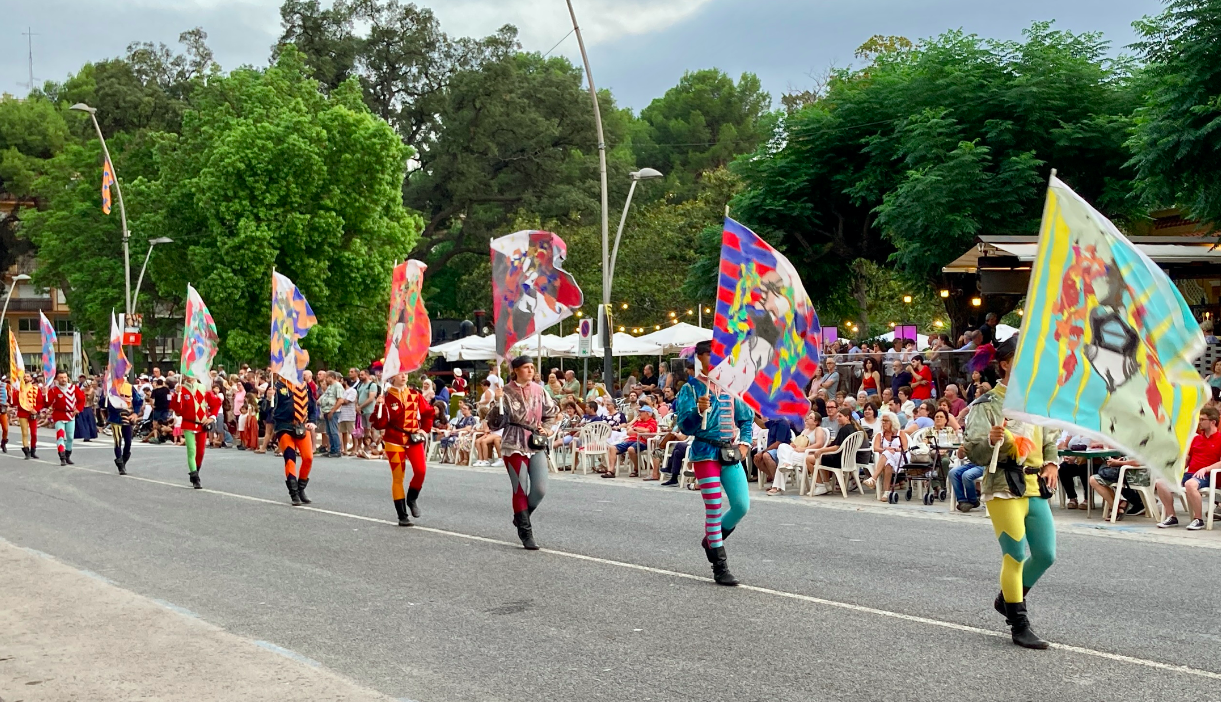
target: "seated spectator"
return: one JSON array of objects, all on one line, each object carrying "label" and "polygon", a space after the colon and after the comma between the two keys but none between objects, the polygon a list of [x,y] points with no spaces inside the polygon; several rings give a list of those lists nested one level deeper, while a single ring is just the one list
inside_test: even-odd
[{"label": "seated spectator", "polygon": [[755,423],[766,430],[766,442],[762,451],[754,456],[753,463],[758,473],[759,482],[770,481],[774,475],[777,462],[777,456],[776,452],[780,445],[791,443],[793,436],[792,428],[787,419],[771,419],[761,422],[761,418],[756,417]]},{"label": "seated spectator", "polygon": [[856,399],[851,397],[847,397],[842,400],[840,404],[851,411],[854,419],[859,424],[861,417],[858,409],[859,405]]},{"label": "seated spectator", "polygon": [[827,400],[824,404],[825,414],[822,415],[829,421],[823,421],[823,427],[827,430],[829,437],[829,441],[834,442],[840,426],[836,419],[839,410],[839,406],[835,400]]},{"label": "seated spectator", "polygon": [[581,389],[580,382],[576,379],[574,370],[566,370],[564,373],[564,379],[562,389],[563,395],[568,396],[574,399],[580,399]]},{"label": "seated spectator", "polygon": [[806,468],[807,474],[812,474],[815,485],[811,494],[816,496],[827,494],[833,489],[830,481],[831,477],[828,472],[820,470],[814,475],[814,466],[821,461],[821,465],[838,468],[842,466],[842,457],[839,452],[843,444],[853,433],[861,431],[861,427],[855,422],[850,411],[846,408],[841,408],[835,416],[837,426],[835,436],[831,444],[817,450],[813,453],[806,456]]},{"label": "seated spectator", "polygon": [[[805,416],[803,432],[786,443],[781,443],[773,450],[760,454],[759,458],[767,460],[769,467],[766,478],[773,483],[766,493],[773,496],[784,493],[786,486],[784,471],[778,470],[782,466],[793,466],[800,470],[804,468],[804,457],[807,450],[824,448],[828,441],[828,432],[821,427],[822,417],[816,412],[810,412]],[[765,480],[764,471],[760,468],[760,481]]]},{"label": "seated spectator", "polygon": [[[478,419],[474,416],[471,404],[463,401],[459,407],[459,416],[451,425],[446,436],[442,441],[443,449],[452,450],[461,443],[460,438],[473,435],[478,424]],[[454,460],[459,464],[466,464],[469,460],[469,449],[470,443],[462,443]]]},{"label": "seated spectator", "polygon": [[836,362],[834,358],[828,357],[825,362],[826,370],[819,384],[821,388],[827,391],[828,395],[836,393],[839,388],[840,380],[840,375],[836,368]]},{"label": "seated spectator", "polygon": [[501,436],[503,429],[491,430],[487,423],[486,418],[488,413],[487,409],[481,409],[479,414],[481,419],[478,430],[479,436],[474,443],[478,459],[473,465],[478,466],[491,466],[496,464],[492,457],[493,452],[499,453],[501,445]]},{"label": "seated spectator", "polygon": [[886,410],[895,415],[900,429],[906,427],[908,420],[907,415],[902,412],[901,404],[898,398],[891,398],[886,406]]},{"label": "seated spectator", "polygon": [[939,408],[933,413],[933,429],[934,433],[946,430],[959,431],[960,427],[956,419],[951,415],[947,409]]},{"label": "seated spectator", "polygon": [[616,478],[616,465],[618,456],[626,453],[633,466],[628,477],[638,477],[638,468],[637,455],[642,450],[647,450],[647,437],[643,434],[657,434],[658,427],[653,408],[646,404],[639,407],[639,416],[624,427],[627,433],[626,440],[610,447],[608,454],[608,471],[602,474],[602,478]]},{"label": "seated spectator", "polygon": [[[1079,509],[1086,510],[1088,505],[1083,500],[1079,500],[1075,481],[1080,481],[1082,493],[1086,493],[1088,477],[1088,466],[1082,458],[1061,455],[1061,464],[1059,472],[1059,481],[1065,492],[1067,500],[1064,508],[1071,510]],[[1062,433],[1059,443],[1060,450],[1085,450],[1091,448],[1091,441],[1086,437]]]},{"label": "seated spectator", "polygon": [[878,460],[871,470],[871,477],[864,481],[867,488],[875,488],[880,475],[882,489],[882,494],[879,501],[888,502],[894,475],[906,464],[909,447],[907,437],[900,429],[897,418],[893,412],[885,412],[881,418],[881,431],[875,434],[873,442],[873,451]]},{"label": "seated spectator", "polygon": [[861,419],[859,421],[862,427],[869,432],[870,437],[877,434],[880,429],[881,424],[878,409],[877,398],[875,397],[868,402],[862,404],[860,412]]},{"label": "seated spectator", "polygon": [[1214,333],[1214,325],[1213,320],[1209,319],[1204,321],[1199,325],[1205,337],[1206,344],[1211,345],[1216,345],[1221,343],[1218,338]]},{"label": "seated spectator", "polygon": [[949,409],[951,416],[957,417],[964,412],[968,404],[960,395],[960,390],[956,384],[947,384],[945,387],[944,399],[949,402]]},{"label": "seated spectator", "polygon": [[[949,481],[954,492],[958,510],[965,513],[980,507],[979,497],[975,487],[975,481],[983,476],[984,468],[973,464],[969,462],[965,462],[949,471]],[[960,458],[966,458],[965,450],[960,447],[957,452]]]},{"label": "seated spectator", "polygon": [[563,399],[563,384],[556,373],[552,372],[548,377],[547,382],[544,387],[546,393],[558,404]]},{"label": "seated spectator", "polygon": [[931,403],[923,402],[915,406],[915,416],[902,428],[902,432],[908,435],[909,437],[919,430],[933,427],[935,423],[930,413]]},{"label": "seated spectator", "polygon": [[1138,461],[1128,459],[1110,458],[1105,466],[1099,469],[1097,473],[1089,478],[1089,484],[1104,500],[1104,520],[1109,520],[1118,481],[1120,468],[1124,466],[1130,467],[1125,474],[1118,507],[1116,511],[1115,521],[1121,521],[1126,514],[1136,516],[1144,513],[1145,507],[1138,491],[1134,490],[1132,486],[1147,486],[1149,481],[1146,469],[1136,467],[1140,465]]},{"label": "seated spectator", "polygon": [[916,408],[916,404],[912,399],[912,389],[908,386],[901,386],[895,394],[900,404],[901,411],[909,417],[915,417]]},{"label": "seated spectator", "polygon": [[[1221,416],[1215,408],[1205,407],[1200,410],[1198,433],[1194,438],[1188,451],[1185,471],[1182,480],[1192,518],[1187,530],[1200,530],[1204,528],[1201,489],[1209,486],[1211,471],[1221,468],[1221,434],[1218,430],[1218,422]],[[1165,519],[1157,525],[1160,529],[1178,526],[1171,487],[1162,479],[1155,482],[1155,490],[1162,504]]]},{"label": "seated spectator", "polygon": [[575,402],[567,401],[562,404],[560,420],[552,437],[552,447],[557,448],[570,444],[576,439],[575,433],[583,423],[583,418]]}]

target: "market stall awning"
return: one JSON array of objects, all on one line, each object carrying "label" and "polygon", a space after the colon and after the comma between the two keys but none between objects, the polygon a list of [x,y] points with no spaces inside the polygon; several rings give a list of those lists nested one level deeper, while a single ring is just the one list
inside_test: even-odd
[{"label": "market stall awning", "polygon": [[[981,270],[1013,270],[1028,269],[1037,252],[1037,236],[980,236],[978,243],[942,269],[946,273],[966,273],[973,274]],[[1210,266],[1221,266],[1221,250],[1215,237],[1181,236],[1169,236],[1165,237],[1146,236],[1130,238],[1132,242],[1155,262],[1168,269],[1175,268]]]},{"label": "market stall awning", "polygon": [[711,340],[713,335],[712,329],[691,325],[685,322],[680,322],[637,338],[640,340],[656,344],[662,347],[663,353],[676,353],[701,341]]}]

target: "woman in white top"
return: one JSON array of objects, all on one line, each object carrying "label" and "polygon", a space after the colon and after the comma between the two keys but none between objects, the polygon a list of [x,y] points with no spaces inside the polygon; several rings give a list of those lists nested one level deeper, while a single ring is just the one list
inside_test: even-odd
[{"label": "woman in white top", "polygon": [[861,417],[860,423],[862,427],[869,430],[871,436],[875,436],[880,432],[881,426],[881,419],[876,408],[872,402],[865,402],[861,407],[860,411]]},{"label": "woman in white top", "polygon": [[822,417],[818,412],[811,412],[804,418],[804,428],[801,434],[793,438],[790,444],[781,444],[777,447],[775,459],[777,466],[772,486],[767,492],[768,495],[782,494],[786,488],[785,469],[801,467],[804,463],[805,451],[809,449],[819,449],[826,446],[828,438],[828,432],[821,427]]},{"label": "woman in white top", "polygon": [[871,472],[872,476],[865,480],[866,487],[874,488],[880,472],[882,481],[882,496],[878,499],[883,502],[889,502],[890,486],[894,474],[905,462],[908,449],[907,436],[900,431],[897,417],[892,412],[884,412],[880,418],[881,430],[874,435],[873,450],[877,457],[877,461]]}]

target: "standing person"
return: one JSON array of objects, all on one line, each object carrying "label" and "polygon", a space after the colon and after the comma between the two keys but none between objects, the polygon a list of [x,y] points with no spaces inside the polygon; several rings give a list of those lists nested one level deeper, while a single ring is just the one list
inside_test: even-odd
[{"label": "standing person", "polygon": [[[1007,618],[1014,643],[1025,648],[1046,649],[1049,645],[1031,630],[1024,597],[1055,560],[1055,531],[1048,498],[1055,493],[1058,480],[1057,432],[1037,425],[1005,419],[1002,414],[1007,385],[1018,340],[1016,335],[996,346],[995,360],[999,370],[999,381],[970,406],[963,445],[971,462],[985,468],[982,488],[989,517],[1003,552],[1000,575],[1001,589],[993,607]],[[985,376],[996,376],[996,370],[991,367],[984,370]],[[988,469],[995,457],[995,470]]]},{"label": "standing person", "polygon": [[910,381],[911,385],[911,399],[917,403],[931,398],[933,389],[933,376],[931,368],[925,364],[923,356],[917,355],[912,358],[910,365],[912,376]]},{"label": "standing person", "polygon": [[509,383],[495,387],[495,398],[488,416],[488,426],[503,429],[501,451],[511,482],[514,523],[525,550],[538,550],[532,531],[531,516],[544,497],[547,485],[548,463],[545,448],[550,425],[558,415],[558,408],[539,384],[533,382],[535,369],[532,359],[528,356],[517,356],[511,363],[511,379]]},{"label": "standing person", "polygon": [[274,393],[272,415],[277,445],[284,460],[287,489],[293,506],[311,503],[305,493],[312,467],[314,434],[319,414],[318,405],[306,385],[289,383],[280,376],[276,376],[273,383]]},{"label": "standing person", "polygon": [[338,372],[327,372],[323,371],[321,375],[326,381],[326,385],[317,401],[317,406],[324,419],[327,439],[327,457],[340,457],[342,445],[340,442],[338,408],[342,400],[343,386],[341,376]]},{"label": "standing person", "polygon": [[[435,411],[419,390],[406,386],[406,374],[400,373],[391,378],[391,385],[376,401],[376,407],[371,417],[372,425],[383,432],[384,452],[390,464],[392,475],[392,499],[397,513],[399,526],[413,526],[410,516],[420,517],[417,500],[426,475],[426,441],[432,429]],[[407,461],[412,465],[412,477],[405,494],[403,486]]]},{"label": "standing person", "polygon": [[468,383],[467,379],[463,376],[463,372],[461,368],[453,368],[453,379],[451,383],[450,409],[449,416],[456,416],[460,413],[460,409],[467,395]]},{"label": "standing person", "polygon": [[[358,393],[355,386],[357,382],[350,378],[343,381],[344,386],[342,403],[339,408],[340,453],[350,456],[356,452],[356,442],[354,438],[355,423],[357,412],[357,404]],[[352,448],[348,447],[351,440]]]},{"label": "standing person", "polygon": [[61,466],[72,464],[71,456],[75,434],[75,420],[77,415],[85,405],[84,391],[70,382],[66,371],[61,370],[56,374],[54,383],[47,391],[47,404],[51,411],[51,416],[56,433],[56,444]]},{"label": "standing person", "polygon": [[371,418],[378,398],[381,394],[381,390],[377,382],[368,370],[361,370],[359,375],[360,381],[357,386],[357,413],[361,422],[363,435],[360,439],[357,454],[363,458],[369,458],[369,451],[373,444],[373,430],[371,426]]},{"label": "standing person", "polygon": [[[75,438],[87,443],[98,437],[98,429],[95,412],[97,396],[97,386],[82,375],[79,385],[85,397],[84,405],[76,417],[74,430]],[[2,417],[0,421],[7,421],[7,417]],[[0,408],[1,413],[4,408]]]},{"label": "standing person", "polygon": [[[171,408],[171,391],[166,385],[164,378],[156,377],[153,382],[154,386],[151,395],[153,409],[151,416],[153,424],[153,430],[146,442],[153,441],[157,443],[163,443],[162,430],[171,420],[170,414]],[[159,376],[159,369],[154,370]]]},{"label": "standing person", "polygon": [[0,451],[7,454],[7,448],[9,428],[9,417],[8,413],[9,403],[9,398],[13,396],[12,391],[12,387],[6,378],[3,383],[0,383],[0,431],[2,431],[2,438],[0,438]]},{"label": "standing person", "polygon": [[118,393],[124,406],[118,406],[110,400],[108,389],[104,387],[101,392],[114,444],[115,463],[120,475],[126,475],[126,465],[130,458],[133,430],[135,424],[142,413],[144,404],[143,398],[127,379],[123,377]]},{"label": "standing person", "polygon": [[274,405],[273,401],[275,396],[273,387],[268,386],[263,389],[261,397],[258,404],[258,414],[259,422],[262,426],[263,434],[257,453],[265,453],[269,444],[274,440],[274,422],[272,416],[272,412]]},{"label": "standing person", "polygon": [[[723,540],[731,534],[749,509],[748,482],[742,462],[723,463],[729,456],[721,457],[736,447],[740,456],[748,455],[751,446],[753,414],[749,407],[726,392],[709,384],[707,374],[710,369],[711,341],[701,341],[695,346],[696,364],[695,372],[679,392],[675,402],[678,430],[694,439],[688,453],[705,504],[705,537],[702,544],[717,584],[731,586],[739,584],[729,570]],[[729,511],[722,515],[722,492],[729,503]]]},{"label": "standing person", "polygon": [[194,489],[202,489],[199,474],[203,461],[206,446],[208,442],[207,435],[216,419],[217,412],[221,407],[221,400],[215,392],[205,392],[203,382],[184,376],[183,381],[171,400],[171,408],[182,420],[182,431],[186,446],[188,475],[189,481]]},{"label": "standing person", "polygon": [[17,416],[21,428],[23,445],[23,451],[26,460],[38,458],[36,454],[38,420],[39,414],[45,406],[45,396],[40,383],[36,382],[32,374],[24,373],[24,383],[17,387]]}]

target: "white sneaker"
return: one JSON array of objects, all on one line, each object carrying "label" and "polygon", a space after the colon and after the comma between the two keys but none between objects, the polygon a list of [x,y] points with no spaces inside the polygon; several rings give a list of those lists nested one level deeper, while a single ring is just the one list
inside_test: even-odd
[{"label": "white sneaker", "polygon": [[814,496],[818,496],[827,494],[830,491],[826,484],[817,484],[814,488],[811,494]]}]

